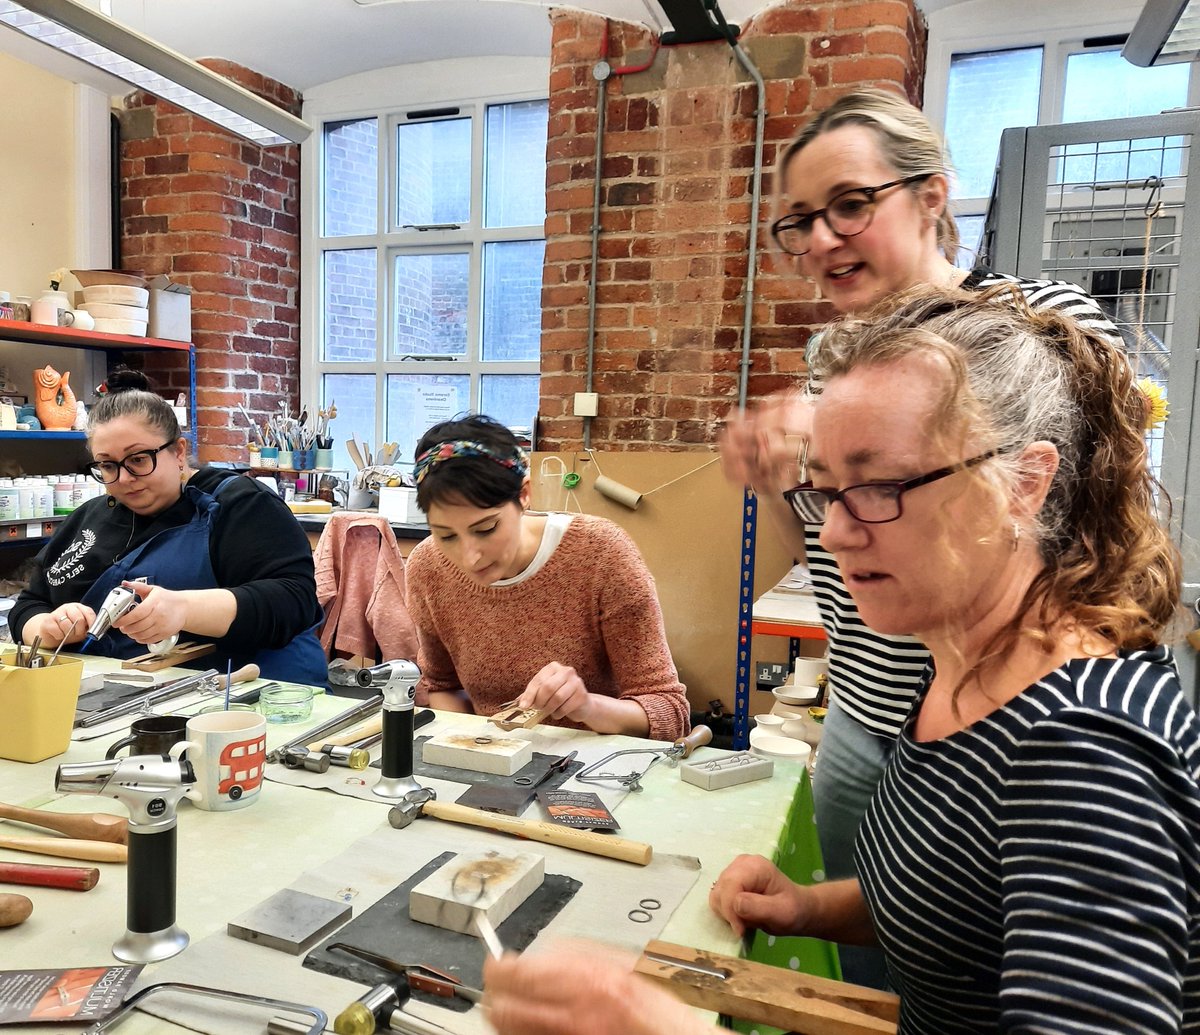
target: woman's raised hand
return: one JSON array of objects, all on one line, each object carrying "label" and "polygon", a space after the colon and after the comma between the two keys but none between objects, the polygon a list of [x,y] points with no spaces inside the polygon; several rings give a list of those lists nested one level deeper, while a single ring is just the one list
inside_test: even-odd
[{"label": "woman's raised hand", "polygon": [[753,408],[730,418],[720,433],[719,446],[723,472],[730,482],[752,488],[759,494],[775,494],[798,484],[802,478],[801,459],[812,428],[812,405],[799,391],[787,391],[766,398]]}]

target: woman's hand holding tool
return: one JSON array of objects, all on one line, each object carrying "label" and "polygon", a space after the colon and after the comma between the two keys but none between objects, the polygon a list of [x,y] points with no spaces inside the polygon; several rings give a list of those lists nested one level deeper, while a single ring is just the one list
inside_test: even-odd
[{"label": "woman's hand holding tool", "polygon": [[776,494],[797,484],[805,477],[802,467],[812,423],[812,405],[800,392],[791,391],[769,396],[753,409],[730,418],[721,432],[719,446],[723,471],[728,481],[754,489],[759,494]]}]

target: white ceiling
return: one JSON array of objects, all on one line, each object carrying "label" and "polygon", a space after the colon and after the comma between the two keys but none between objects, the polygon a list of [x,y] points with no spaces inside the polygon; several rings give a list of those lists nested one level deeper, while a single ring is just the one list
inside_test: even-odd
[{"label": "white ceiling", "polygon": [[[601,13],[620,20],[653,25],[651,11],[658,6],[643,0],[524,0],[120,0],[91,0],[124,24],[189,57],[223,57],[263,73],[302,92],[314,86],[370,70],[446,58],[485,56],[549,56],[550,46],[549,7],[570,6]],[[721,0],[721,11],[735,24],[772,5],[772,0]],[[922,0],[920,6],[928,12],[960,0]]]}]

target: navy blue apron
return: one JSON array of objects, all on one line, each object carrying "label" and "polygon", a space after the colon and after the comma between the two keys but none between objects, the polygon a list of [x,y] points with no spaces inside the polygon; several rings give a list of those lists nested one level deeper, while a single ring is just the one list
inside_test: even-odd
[{"label": "navy blue apron", "polygon": [[[161,531],[117,561],[95,581],[80,601],[96,611],[111,590],[123,582],[146,576],[152,585],[174,590],[192,590],[220,588],[211,564],[209,542],[212,524],[220,508],[217,496],[233,479],[224,480],[211,495],[189,484],[184,487],[183,494],[194,506],[194,515],[188,523]],[[298,635],[283,649],[260,649],[251,660],[258,665],[263,678],[323,686],[327,683],[327,660],[314,626]],[[91,651],[108,657],[129,658],[146,653],[149,648],[114,629],[92,646]],[[217,655],[208,655],[198,661],[205,667],[224,668],[229,656],[217,642]],[[205,637],[180,635],[196,642],[205,642]]]}]

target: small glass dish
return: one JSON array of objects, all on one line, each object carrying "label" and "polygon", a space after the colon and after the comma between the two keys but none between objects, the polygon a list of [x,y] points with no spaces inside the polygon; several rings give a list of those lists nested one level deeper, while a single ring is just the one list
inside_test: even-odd
[{"label": "small glass dish", "polygon": [[267,722],[279,724],[305,721],[310,717],[313,709],[314,690],[310,687],[294,686],[281,686],[265,690],[260,696],[259,707]]}]

